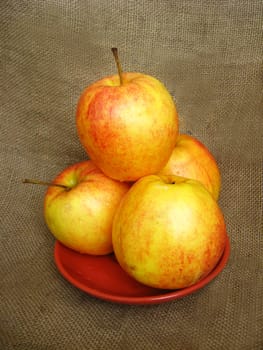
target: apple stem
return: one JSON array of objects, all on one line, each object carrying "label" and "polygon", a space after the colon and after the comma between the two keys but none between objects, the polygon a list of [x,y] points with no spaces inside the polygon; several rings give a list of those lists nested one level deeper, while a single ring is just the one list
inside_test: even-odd
[{"label": "apple stem", "polygon": [[122,69],[120,61],[118,55],[118,49],[116,48],[111,48],[112,53],[113,53],[116,64],[117,65],[118,73],[120,81],[120,85],[124,85],[123,84]]},{"label": "apple stem", "polygon": [[35,184],[39,185],[52,186],[63,188],[67,190],[71,190],[69,189],[71,188],[65,185],[59,184],[48,182],[32,179],[25,179],[24,178],[23,183]]}]

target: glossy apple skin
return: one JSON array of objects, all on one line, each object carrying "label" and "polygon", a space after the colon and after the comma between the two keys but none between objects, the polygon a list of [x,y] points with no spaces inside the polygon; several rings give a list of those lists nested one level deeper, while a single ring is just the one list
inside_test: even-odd
[{"label": "glossy apple skin", "polygon": [[56,239],[66,246],[78,252],[96,255],[104,255],[112,252],[112,239],[111,235],[113,218],[117,207],[121,199],[128,190],[130,185],[116,181],[107,177],[89,160],[83,162],[77,163],[64,170],[57,176],[53,182],[71,187],[69,190],[53,186],[49,187],[45,195],[44,202],[44,218],[49,229]]},{"label": "glossy apple skin", "polygon": [[162,175],[175,175],[194,179],[200,181],[208,190],[217,201],[219,197],[221,184],[221,179],[219,167],[215,159],[207,147],[196,138],[189,135],[182,134],[178,136],[176,145],[169,160],[163,169],[157,174]]},{"label": "glossy apple skin", "polygon": [[221,211],[217,203],[201,183],[193,180],[175,176],[163,176],[151,175],[138,180],[132,187],[122,200],[114,219],[112,236],[114,252],[119,263],[127,273],[141,283],[152,287],[166,289],[180,289],[194,284],[209,274],[218,262],[224,250],[227,236],[225,222]]},{"label": "glossy apple skin", "polygon": [[122,181],[134,181],[143,176],[157,172],[165,166],[174,148],[178,134],[178,117],[175,105],[171,96],[163,84],[153,77],[139,73],[123,73],[124,84],[120,86],[118,74],[108,77],[94,83],[84,90],[78,102],[76,117],[76,122],[79,138],[90,158],[107,176]]}]

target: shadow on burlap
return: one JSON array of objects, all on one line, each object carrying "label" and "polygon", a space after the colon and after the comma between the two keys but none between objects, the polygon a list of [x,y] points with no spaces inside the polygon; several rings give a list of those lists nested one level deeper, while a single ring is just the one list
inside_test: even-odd
[{"label": "shadow on burlap", "polygon": [[[0,194],[1,216],[1,275],[0,348],[4,350],[59,349],[170,349],[189,350],[209,349],[253,350],[263,348],[262,271],[262,162],[263,158],[262,87],[262,2],[258,0],[242,1],[140,1],[23,1],[6,0],[1,2],[1,109],[0,130],[1,190]],[[155,76],[165,84],[175,99],[180,115],[181,132],[192,133],[207,145],[218,161],[222,175],[222,190],[219,203],[224,212],[231,244],[231,257],[225,270],[210,284],[198,292],[183,299],[153,306],[133,306],[108,303],[90,296],[73,287],[61,277],[55,266],[53,258],[54,240],[44,223],[42,212],[45,188],[21,184],[22,179],[28,177],[50,180],[68,165],[87,158],[78,140],[75,127],[76,104],[82,90],[92,82],[106,75],[115,73],[115,65],[110,50],[112,46],[118,46],[124,70],[140,71]]]}]

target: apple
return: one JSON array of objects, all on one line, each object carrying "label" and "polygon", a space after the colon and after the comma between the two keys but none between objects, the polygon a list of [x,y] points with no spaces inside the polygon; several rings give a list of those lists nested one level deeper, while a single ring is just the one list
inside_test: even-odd
[{"label": "apple", "polygon": [[218,200],[220,191],[221,183],[220,171],[215,159],[207,147],[196,138],[192,136],[184,134],[178,136],[176,145],[169,160],[163,169],[157,173],[160,175],[176,175],[194,179],[200,181],[210,192],[216,200]]},{"label": "apple", "polygon": [[113,247],[116,258],[120,265],[131,277],[144,284],[152,287],[164,289],[180,289],[194,284],[209,274],[217,264],[224,251],[227,236],[224,218],[221,210],[212,196],[201,183],[195,180],[171,175],[167,176],[149,175],[137,181],[123,198],[115,214],[112,233]]},{"label": "apple", "polygon": [[104,255],[112,252],[112,224],[114,215],[119,202],[130,187],[130,184],[120,182],[107,177],[93,164],[91,160],[87,160],[68,167],[59,174],[48,188],[44,200],[44,216],[47,226],[56,239],[66,246],[81,253],[87,253],[93,255]]},{"label": "apple", "polygon": [[76,116],[76,123],[79,139],[90,158],[107,176],[120,181],[135,181],[143,176],[156,173],[165,166],[175,146],[178,133],[178,117],[175,104],[170,94],[163,84],[154,77],[136,72],[122,72],[119,62],[116,49],[112,49],[118,66],[119,74],[106,77],[92,84],[84,90],[78,102]]}]

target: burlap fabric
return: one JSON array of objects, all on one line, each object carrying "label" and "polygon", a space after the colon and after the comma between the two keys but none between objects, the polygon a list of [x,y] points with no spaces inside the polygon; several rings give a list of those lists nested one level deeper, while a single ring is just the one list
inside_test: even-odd
[{"label": "burlap fabric", "polygon": [[[114,0],[110,1],[28,0],[2,0],[0,4],[1,28],[1,96],[0,144],[1,176],[0,198],[1,210],[1,275],[0,348],[4,350],[115,349],[248,350],[263,349],[262,219],[263,136],[262,109],[262,25],[263,3],[259,0],[197,1],[193,0],[137,1]],[[198,292],[183,299],[152,306],[132,306],[109,303],[90,296],[70,285],[57,271],[53,257],[54,239],[45,225],[42,213],[45,188],[21,183],[22,179],[28,177],[50,180],[68,165],[87,158],[77,138],[75,123],[76,104],[82,90],[93,81],[117,71],[110,49],[113,45],[118,47],[124,70],[138,71],[153,75],[163,81],[176,101],[180,115],[181,131],[194,134],[208,146],[217,159],[222,173],[222,188],[220,204],[224,212],[231,244],[231,257],[225,270],[210,284]]]}]

